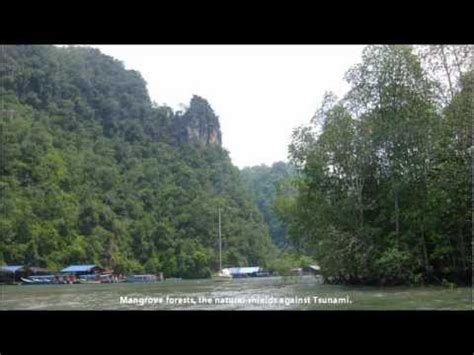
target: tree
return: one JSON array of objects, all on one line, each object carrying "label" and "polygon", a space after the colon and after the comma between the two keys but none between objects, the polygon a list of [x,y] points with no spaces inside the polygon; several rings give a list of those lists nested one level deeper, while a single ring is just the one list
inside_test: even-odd
[{"label": "tree", "polygon": [[[262,165],[241,169],[241,175],[262,215],[265,222],[268,225],[271,238],[275,244],[281,247],[288,246],[288,241],[286,228],[280,220],[275,212],[274,205],[280,186],[294,176],[294,168],[286,163],[282,162],[278,162],[269,167]],[[286,195],[291,193],[287,188]]]},{"label": "tree", "polygon": [[[346,78],[351,85],[351,91],[339,102],[331,95],[327,95],[311,126],[296,130],[290,150],[293,159],[301,174],[298,197],[290,209],[290,233],[316,257],[328,279],[346,282],[382,283],[435,282],[447,277],[462,283],[467,283],[467,259],[460,254],[460,250],[465,250],[466,242],[463,236],[469,224],[465,214],[468,210],[465,198],[460,198],[453,213],[461,217],[455,223],[458,227],[457,238],[449,237],[443,226],[449,218],[443,211],[443,188],[449,179],[454,195],[466,192],[467,158],[464,152],[464,161],[441,154],[444,148],[453,147],[452,153],[459,155],[457,151],[467,152],[469,138],[466,119],[473,108],[466,103],[473,97],[468,89],[454,99],[444,113],[439,109],[436,97],[436,84],[426,76],[419,59],[410,46],[371,46],[364,49],[362,62],[347,71]],[[434,179],[441,166],[447,167],[450,175],[455,169],[459,175]],[[464,148],[454,148],[453,137],[464,142]],[[461,269],[453,260],[463,260]],[[450,258],[452,266],[447,267]]]}]

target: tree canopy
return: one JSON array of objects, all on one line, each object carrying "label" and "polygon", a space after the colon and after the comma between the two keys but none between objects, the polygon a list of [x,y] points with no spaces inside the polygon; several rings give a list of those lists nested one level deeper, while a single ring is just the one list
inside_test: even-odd
[{"label": "tree canopy", "polygon": [[206,100],[195,95],[184,114],[151,102],[143,79],[138,72],[125,69],[122,63],[91,48],[40,46],[2,46],[1,87],[1,122],[2,159],[0,180],[2,217],[0,221],[0,263],[21,263],[58,268],[71,263],[93,263],[125,272],[135,271],[164,272],[166,276],[206,277],[218,267],[217,209],[222,208],[223,263],[230,266],[264,265],[272,255],[274,248],[262,217],[221,143],[221,133],[218,118]]},{"label": "tree canopy", "polygon": [[410,46],[369,46],[364,50],[362,61],[347,72],[346,79],[351,86],[349,93],[339,101],[333,94],[328,94],[310,125],[295,129],[290,147],[291,157],[301,176],[295,183],[298,188],[298,196],[287,202],[287,206],[279,215],[288,222],[291,237],[317,259],[326,278],[335,282],[396,284],[401,283],[439,282],[443,279],[463,283],[470,283],[472,275],[470,197],[470,174],[472,154],[473,80],[473,64],[455,67],[464,70],[459,77],[459,83],[448,85],[453,98],[443,107],[439,92],[447,87],[435,81],[423,67],[422,57]]},{"label": "tree canopy", "polygon": [[286,195],[297,194],[295,189],[288,190],[289,182],[294,176],[295,172],[294,168],[289,164],[282,162],[278,162],[270,166],[263,165],[244,168],[241,171],[242,178],[248,187],[258,208],[262,214],[265,221],[269,228],[270,235],[274,243],[278,246],[282,248],[290,246],[287,234],[286,227],[279,218],[275,210],[278,196],[285,191]]}]

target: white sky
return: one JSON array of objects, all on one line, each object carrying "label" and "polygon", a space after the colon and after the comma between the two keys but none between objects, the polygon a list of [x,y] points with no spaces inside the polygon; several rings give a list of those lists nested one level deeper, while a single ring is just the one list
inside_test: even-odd
[{"label": "white sky", "polygon": [[352,65],[359,62],[363,46],[291,45],[241,45],[235,46],[223,45],[93,45],[104,53],[122,61],[127,69],[138,70],[146,81],[151,99],[159,104],[166,104],[176,110],[180,109],[179,103],[188,105],[193,93],[208,100],[220,120],[224,147],[229,150],[233,163],[240,168],[264,163],[268,165],[280,160],[287,161],[287,150],[293,128],[308,123],[321,102],[325,91],[333,91],[340,97],[349,89],[343,78],[344,73]]}]

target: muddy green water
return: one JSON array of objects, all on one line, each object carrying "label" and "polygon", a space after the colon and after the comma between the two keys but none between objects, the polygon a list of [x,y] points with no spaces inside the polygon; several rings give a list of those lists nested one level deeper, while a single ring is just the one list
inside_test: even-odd
[{"label": "muddy green water", "polygon": [[365,287],[351,287],[328,285],[323,284],[313,277],[235,279],[226,281],[198,280],[167,281],[147,284],[92,284],[37,286],[0,286],[0,309],[5,310],[329,310],[472,310],[472,288],[447,289],[440,287],[393,287],[387,288]]}]

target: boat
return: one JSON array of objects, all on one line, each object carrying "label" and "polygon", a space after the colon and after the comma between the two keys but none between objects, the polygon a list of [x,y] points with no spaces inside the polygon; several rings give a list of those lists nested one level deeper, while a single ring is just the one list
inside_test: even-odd
[{"label": "boat", "polygon": [[222,266],[222,246],[221,225],[221,213],[220,209],[218,209],[219,221],[219,226],[218,230],[219,238],[219,270],[216,274],[212,275],[212,279],[215,281],[224,281],[232,279],[233,277],[228,269],[223,269]]},{"label": "boat", "polygon": [[25,278],[20,278],[22,282],[21,284],[24,285],[47,285],[54,284],[53,279],[54,276],[50,275],[44,275],[40,276],[32,276]]},{"label": "boat", "polygon": [[79,276],[78,280],[77,280],[79,284],[96,284],[101,283],[99,274],[84,274]]},{"label": "boat", "polygon": [[117,277],[112,274],[108,273],[110,274],[94,274],[82,275],[78,281],[82,284],[89,284],[108,283],[114,283],[123,282],[124,280]]},{"label": "boat", "polygon": [[227,269],[222,269],[217,273],[212,276],[212,279],[215,281],[224,281],[232,279],[233,277],[229,270]]},{"label": "boat", "polygon": [[249,278],[262,277],[266,277],[270,276],[270,272],[264,271],[262,267],[256,266],[252,266],[248,267],[233,267],[229,268],[229,272],[230,272],[233,278]]}]

